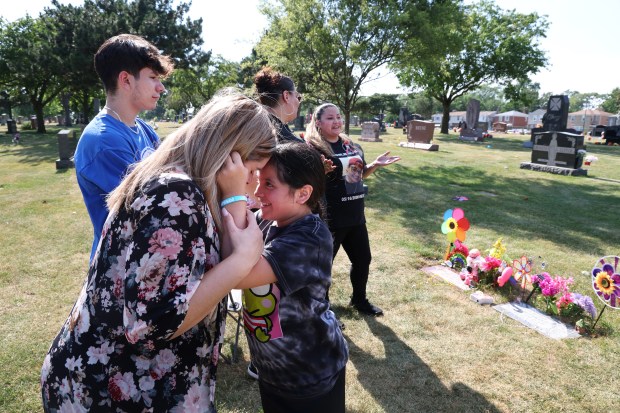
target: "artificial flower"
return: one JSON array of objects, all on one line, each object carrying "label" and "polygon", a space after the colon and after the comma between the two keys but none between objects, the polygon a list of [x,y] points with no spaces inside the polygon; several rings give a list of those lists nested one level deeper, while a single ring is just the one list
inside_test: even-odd
[{"label": "artificial flower", "polygon": [[489,252],[489,256],[499,259],[501,259],[505,252],[506,252],[506,248],[502,243],[502,238],[499,238],[493,245]]},{"label": "artificial flower", "polygon": [[466,236],[466,232],[470,226],[468,219],[464,215],[464,210],[457,208],[453,210],[451,209],[446,210],[443,217],[444,221],[441,227],[442,233],[447,235],[447,239],[451,243],[458,239],[461,242],[465,240]]},{"label": "artificial flower", "polygon": [[599,297],[603,298],[606,304],[612,307],[616,307],[619,302],[620,304],[620,274],[614,272],[614,268],[611,264],[606,263],[600,268],[596,268],[592,270],[593,280],[593,286],[595,291]]},{"label": "artificial flower", "polygon": [[578,305],[593,319],[596,317],[597,311],[596,307],[595,307],[591,297],[582,295],[578,293],[572,293],[572,299],[574,303]]}]

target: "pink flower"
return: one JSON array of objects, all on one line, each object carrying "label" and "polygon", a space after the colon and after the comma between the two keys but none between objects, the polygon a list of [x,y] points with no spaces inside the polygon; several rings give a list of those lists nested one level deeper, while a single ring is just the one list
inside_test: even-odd
[{"label": "pink flower", "polygon": [[171,228],[161,228],[154,233],[149,240],[150,247],[148,251],[152,253],[159,253],[167,259],[175,259],[181,250],[182,238],[181,234]]},{"label": "pink flower", "polygon": [[487,256],[486,258],[485,256],[485,261],[481,266],[481,270],[485,272],[495,269],[500,267],[501,263],[501,260],[491,256]]},{"label": "pink flower", "polygon": [[566,307],[570,304],[573,303],[573,298],[571,293],[567,292],[556,302],[557,309],[561,309]]},{"label": "pink flower", "polygon": [[138,391],[134,383],[133,377],[131,373],[122,374],[118,371],[114,377],[110,377],[108,384],[108,390],[112,399],[116,401],[124,400],[128,400]]}]

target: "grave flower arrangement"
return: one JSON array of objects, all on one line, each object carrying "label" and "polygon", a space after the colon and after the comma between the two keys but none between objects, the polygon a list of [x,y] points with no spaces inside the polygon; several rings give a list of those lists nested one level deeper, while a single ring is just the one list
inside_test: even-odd
[{"label": "grave flower arrangement", "polygon": [[501,275],[509,268],[507,264],[502,258],[506,250],[505,246],[502,243],[500,237],[490,249],[488,255],[482,256],[481,252],[477,249],[470,250],[467,260],[467,265],[461,270],[460,275],[465,284],[474,287],[477,285],[484,285],[503,286],[507,279],[500,283]]}]

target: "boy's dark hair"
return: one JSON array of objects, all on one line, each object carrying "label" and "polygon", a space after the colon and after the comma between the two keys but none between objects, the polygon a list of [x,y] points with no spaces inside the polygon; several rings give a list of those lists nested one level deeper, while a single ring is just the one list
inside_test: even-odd
[{"label": "boy's dark hair", "polygon": [[128,34],[121,34],[108,39],[100,47],[94,57],[94,64],[96,72],[102,81],[106,92],[115,92],[117,88],[117,80],[118,76],[121,71],[126,71],[136,77],[139,77],[139,72],[146,67],[151,69],[160,76],[167,77],[172,73],[174,66],[172,59],[169,56],[160,54],[159,50],[152,44],[143,38],[139,36]]},{"label": "boy's dark hair", "polygon": [[316,213],[323,217],[324,208],[322,202],[325,191],[326,180],[323,163],[319,152],[309,145],[302,143],[284,143],[277,145],[268,163],[272,165],[275,169],[279,180],[288,185],[293,189],[298,189],[305,185],[309,185],[313,187],[312,194],[306,203],[310,208],[313,213]]},{"label": "boy's dark hair", "polygon": [[258,96],[258,100],[260,103],[269,107],[276,107],[278,102],[278,98],[285,90],[291,92],[295,91],[295,86],[293,80],[289,77],[268,67],[263,67],[254,77],[254,83]]}]

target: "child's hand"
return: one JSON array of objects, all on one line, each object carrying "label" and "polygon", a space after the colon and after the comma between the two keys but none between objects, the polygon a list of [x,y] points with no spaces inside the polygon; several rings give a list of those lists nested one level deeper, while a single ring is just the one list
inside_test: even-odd
[{"label": "child's hand", "polygon": [[218,172],[216,176],[217,184],[221,194],[222,199],[232,196],[243,195],[247,192],[246,187],[248,172],[241,159],[239,153],[235,152],[231,152],[223,166]]},{"label": "child's hand", "polygon": [[254,266],[260,257],[263,250],[263,239],[261,230],[260,230],[252,212],[248,210],[246,212],[248,225],[245,229],[241,229],[236,226],[231,214],[226,209],[222,209],[222,214],[226,227],[226,235],[229,239],[232,247],[232,255],[236,255],[241,260],[249,266],[248,270]]}]

